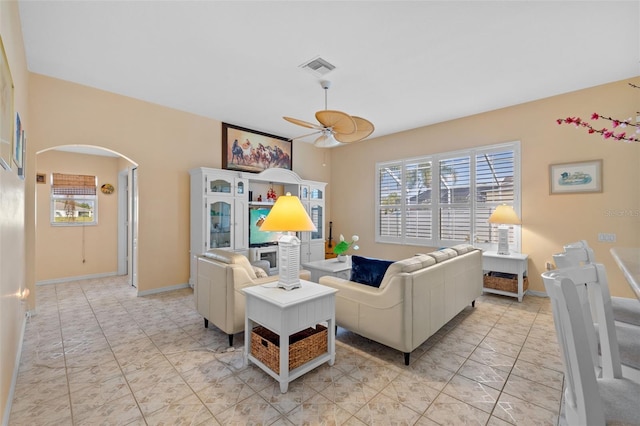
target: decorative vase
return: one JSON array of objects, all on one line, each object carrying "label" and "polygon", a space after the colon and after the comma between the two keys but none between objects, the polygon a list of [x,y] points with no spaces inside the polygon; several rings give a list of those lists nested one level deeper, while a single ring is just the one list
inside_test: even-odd
[{"label": "decorative vase", "polygon": [[338,261],[341,262],[347,262],[348,258],[347,255],[338,255],[337,258]]}]

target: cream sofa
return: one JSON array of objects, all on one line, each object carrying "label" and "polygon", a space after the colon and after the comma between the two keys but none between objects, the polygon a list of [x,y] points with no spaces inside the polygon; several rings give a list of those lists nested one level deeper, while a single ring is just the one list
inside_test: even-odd
[{"label": "cream sofa", "polygon": [[481,295],[483,286],[482,252],[469,245],[464,244],[394,262],[387,269],[378,288],[331,276],[321,277],[319,283],[339,290],[336,296],[336,325],[403,352],[405,356],[405,364],[409,365],[410,353],[470,304],[474,307],[475,299]]},{"label": "cream sofa", "polygon": [[[241,289],[248,287],[278,281],[278,275],[268,276],[262,268],[252,265],[246,256],[232,251],[219,249],[212,249],[197,259],[197,277],[194,289],[194,296],[197,311],[204,317],[204,326],[208,327],[209,321],[229,336],[229,345],[233,346],[233,335],[240,332],[244,331],[245,319],[245,297]],[[309,280],[310,276],[310,271],[300,270],[300,278]]]}]

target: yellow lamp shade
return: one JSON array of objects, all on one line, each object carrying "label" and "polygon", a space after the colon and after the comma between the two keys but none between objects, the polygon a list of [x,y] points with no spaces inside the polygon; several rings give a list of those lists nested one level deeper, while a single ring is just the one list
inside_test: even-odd
[{"label": "yellow lamp shade", "polygon": [[489,223],[502,224],[520,224],[521,222],[513,208],[513,207],[505,205],[499,205],[491,215],[488,221]]},{"label": "yellow lamp shade", "polygon": [[293,196],[289,193],[278,197],[273,207],[260,227],[260,230],[267,231],[316,231],[317,229],[297,196]]}]

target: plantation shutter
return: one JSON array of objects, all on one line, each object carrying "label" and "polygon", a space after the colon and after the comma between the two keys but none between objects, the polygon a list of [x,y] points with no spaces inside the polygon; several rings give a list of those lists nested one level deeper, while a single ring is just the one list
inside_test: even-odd
[{"label": "plantation shutter", "polygon": [[379,199],[378,208],[378,224],[380,237],[402,237],[402,217],[401,213],[402,199],[402,168],[401,163],[397,163],[378,168],[378,195]]},{"label": "plantation shutter", "polygon": [[[497,206],[502,204],[511,205],[520,215],[520,142],[511,142],[503,144],[376,163],[376,242],[435,247],[449,246],[463,242],[468,242],[484,249],[491,249],[497,242],[497,225],[488,223],[488,219]],[[510,243],[519,250],[521,237],[520,226],[513,226],[509,232]]]},{"label": "plantation shutter", "polygon": [[[513,206],[515,201],[514,189],[515,153],[512,149],[503,151],[478,153],[476,157],[476,213],[475,218],[476,242],[483,243],[497,243],[497,225],[488,223],[488,218],[498,205],[505,204]],[[510,242],[513,242],[513,232],[510,232]]]},{"label": "plantation shutter", "polygon": [[405,177],[405,204],[404,208],[405,230],[405,236],[409,242],[413,239],[423,240],[432,238],[432,162],[424,159],[405,163],[404,171]]},{"label": "plantation shutter", "polygon": [[461,157],[439,160],[440,193],[440,215],[439,219],[440,225],[440,234],[439,239],[442,241],[469,241],[471,236],[471,205],[470,200],[471,160],[469,156],[463,156]]}]

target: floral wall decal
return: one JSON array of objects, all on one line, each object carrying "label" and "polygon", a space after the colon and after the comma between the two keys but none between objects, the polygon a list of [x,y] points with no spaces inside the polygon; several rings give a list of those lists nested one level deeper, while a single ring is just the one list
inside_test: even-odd
[{"label": "floral wall decal", "polygon": [[[579,117],[570,117],[557,119],[556,121],[559,125],[564,124],[572,124],[577,127],[581,127],[586,128],[589,134],[601,134],[604,139],[609,139],[620,140],[630,142],[640,142],[640,124],[637,122],[634,123],[631,117],[625,120],[621,120],[605,116],[595,112],[591,115],[590,119],[594,121],[601,119],[611,122],[611,129],[605,127],[597,128],[589,122]],[[639,89],[639,86],[629,83],[631,87]]]}]

